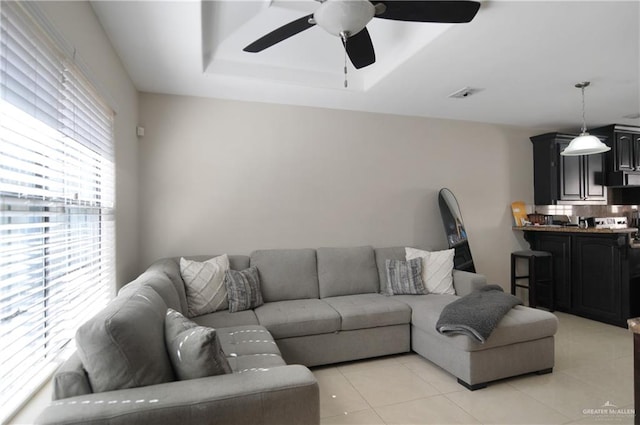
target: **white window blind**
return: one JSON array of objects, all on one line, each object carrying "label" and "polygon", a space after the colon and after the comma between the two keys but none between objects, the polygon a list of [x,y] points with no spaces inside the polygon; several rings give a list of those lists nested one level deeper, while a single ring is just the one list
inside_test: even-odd
[{"label": "white window blind", "polygon": [[34,17],[29,3],[3,1],[1,9],[0,68],[0,404],[0,420],[5,421],[47,378],[73,347],[73,338],[77,327],[106,303],[114,287],[114,170],[112,124],[113,113],[100,99],[93,87],[74,63],[74,55],[67,55],[38,16]]}]

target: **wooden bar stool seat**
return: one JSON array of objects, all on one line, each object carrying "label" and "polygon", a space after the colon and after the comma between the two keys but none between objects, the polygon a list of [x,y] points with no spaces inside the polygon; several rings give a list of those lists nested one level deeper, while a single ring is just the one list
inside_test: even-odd
[{"label": "wooden bar stool seat", "polygon": [[[554,299],[553,258],[552,254],[545,251],[524,250],[511,253],[511,294],[516,295],[516,287],[524,288],[528,289],[528,302],[530,307],[535,308],[539,306],[548,308],[551,312],[555,310]],[[516,267],[518,258],[527,260],[528,266],[528,270],[526,275],[517,275]],[[527,280],[527,284],[518,282],[523,280]]]}]

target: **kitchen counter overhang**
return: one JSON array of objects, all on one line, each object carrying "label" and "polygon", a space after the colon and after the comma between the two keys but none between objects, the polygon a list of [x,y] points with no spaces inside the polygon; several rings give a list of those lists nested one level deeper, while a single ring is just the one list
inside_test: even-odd
[{"label": "kitchen counter overhang", "polygon": [[534,225],[530,226],[512,226],[513,230],[544,232],[576,233],[591,233],[614,234],[633,234],[638,232],[638,228],[607,229],[609,228],[596,228],[592,227],[586,228],[582,228],[575,226],[545,225]]},{"label": "kitchen counter overhang", "polygon": [[633,237],[638,233],[638,228],[623,228],[619,229],[597,228],[592,227],[586,228],[582,228],[575,226],[543,225],[531,225],[527,226],[512,226],[513,230],[525,231],[525,239],[530,242],[526,232],[546,232],[572,234],[587,234],[610,235],[619,235],[619,241],[620,245],[627,245],[631,248],[636,249],[640,249],[640,240]]}]

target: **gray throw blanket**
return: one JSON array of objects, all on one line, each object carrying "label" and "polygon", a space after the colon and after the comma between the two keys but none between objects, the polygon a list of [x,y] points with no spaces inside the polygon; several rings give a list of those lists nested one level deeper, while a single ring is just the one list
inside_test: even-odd
[{"label": "gray throw blanket", "polygon": [[485,342],[502,318],[511,308],[522,303],[519,298],[505,293],[499,285],[487,285],[445,306],[436,325],[436,330],[442,334],[464,334],[481,343]]}]

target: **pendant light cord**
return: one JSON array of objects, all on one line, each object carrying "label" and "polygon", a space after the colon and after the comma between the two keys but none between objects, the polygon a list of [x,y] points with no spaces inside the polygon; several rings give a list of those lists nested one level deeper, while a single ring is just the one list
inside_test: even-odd
[{"label": "pendant light cord", "polygon": [[348,57],[347,49],[347,42],[349,35],[348,33],[344,31],[340,33],[340,37],[342,41],[344,48],[344,69],[343,67],[344,73],[344,88],[348,88],[347,71],[347,55]]},{"label": "pendant light cord", "polygon": [[584,93],[585,89],[585,84],[581,85],[582,97],[582,128],[581,133],[586,133],[586,127],[585,108],[585,97]]},{"label": "pendant light cord", "polygon": [[347,73],[347,54],[346,47],[345,45],[344,62],[344,88],[347,88],[348,86]]},{"label": "pendant light cord", "polygon": [[582,97],[582,125],[581,134],[585,134],[587,129],[586,130],[585,103],[585,88],[589,86],[591,82],[587,81],[583,81],[583,82],[576,84],[575,87],[581,89]]}]

